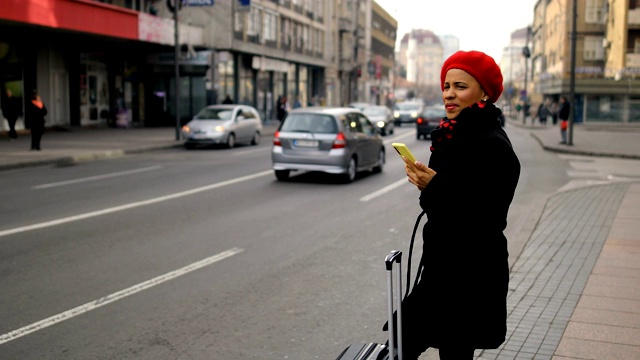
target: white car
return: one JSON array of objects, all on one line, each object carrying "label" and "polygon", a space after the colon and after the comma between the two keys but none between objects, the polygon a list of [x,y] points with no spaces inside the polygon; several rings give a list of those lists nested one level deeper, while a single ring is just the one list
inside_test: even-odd
[{"label": "white car", "polygon": [[262,121],[260,115],[254,107],[243,105],[212,105],[204,108],[190,121],[182,127],[182,138],[184,142],[184,146],[189,149],[199,145],[225,145],[230,148],[234,147],[238,143],[249,143],[256,146],[259,142],[262,129]]}]

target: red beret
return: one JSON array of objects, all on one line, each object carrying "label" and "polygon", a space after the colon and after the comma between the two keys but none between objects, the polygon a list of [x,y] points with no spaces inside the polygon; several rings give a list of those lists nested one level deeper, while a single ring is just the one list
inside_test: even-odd
[{"label": "red beret", "polygon": [[500,96],[503,90],[503,79],[500,68],[496,63],[494,59],[482,52],[476,51],[458,51],[449,57],[444,63],[441,72],[441,89],[444,90],[445,77],[449,69],[460,69],[468,73],[476,79],[482,88],[487,93],[490,102],[495,103]]}]

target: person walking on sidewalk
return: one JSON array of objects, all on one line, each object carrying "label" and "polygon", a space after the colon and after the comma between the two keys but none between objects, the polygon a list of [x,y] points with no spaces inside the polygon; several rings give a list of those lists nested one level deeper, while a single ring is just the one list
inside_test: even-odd
[{"label": "person walking on sidewalk", "polygon": [[41,149],[40,144],[43,133],[44,135],[45,123],[44,117],[47,115],[47,110],[38,93],[34,91],[30,102],[26,106],[26,117],[25,119],[31,130],[31,150],[35,150],[40,151]]},{"label": "person walking on sidewalk", "polygon": [[445,61],[441,70],[441,87],[446,116],[431,134],[432,139],[431,154],[428,165],[403,158],[408,179],[420,192],[419,203],[428,219],[423,229],[422,271],[419,280],[403,303],[403,348],[405,359],[417,359],[428,347],[439,348],[440,359],[472,360],[476,349],[496,349],[505,341],[507,326],[507,297],[509,274],[507,240],[503,233],[507,223],[507,213],[513,198],[520,174],[520,163],[505,132],[498,121],[501,111],[494,104],[503,92],[503,79],[500,68],[490,56],[478,51],[457,51]]},{"label": "person walking on sidewalk", "polygon": [[14,97],[10,89],[6,87],[5,94],[0,101],[2,102],[2,111],[4,116],[7,120],[9,125],[9,130],[8,135],[10,141],[17,139],[17,133],[15,129],[15,126],[18,118],[23,115],[22,110],[22,106],[20,98]]},{"label": "person walking on sidewalk", "polygon": [[568,122],[570,110],[570,105],[566,97],[562,96],[560,99],[560,109],[558,112],[558,116],[560,120],[560,126],[561,140],[560,144],[567,144],[567,136]]}]

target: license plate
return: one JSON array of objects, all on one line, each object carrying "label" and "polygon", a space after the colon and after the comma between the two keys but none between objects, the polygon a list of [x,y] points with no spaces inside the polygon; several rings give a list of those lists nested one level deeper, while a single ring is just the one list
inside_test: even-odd
[{"label": "license plate", "polygon": [[314,147],[318,147],[319,143],[317,140],[294,140],[293,144],[297,147],[310,147],[308,148]]}]

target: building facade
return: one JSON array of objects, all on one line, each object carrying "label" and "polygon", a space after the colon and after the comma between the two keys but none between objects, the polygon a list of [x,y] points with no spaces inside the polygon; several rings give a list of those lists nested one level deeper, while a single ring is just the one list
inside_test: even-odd
[{"label": "building facade", "polygon": [[[574,15],[572,1],[546,0],[536,2],[534,14],[532,66],[533,90],[542,96],[542,101],[549,103],[557,102],[560,96],[570,94],[572,72],[575,80],[574,91],[574,121],[588,123],[610,123],[623,124],[640,122],[640,82],[637,78],[640,73],[640,12],[635,1],[591,0],[577,1],[576,22],[576,33],[572,31]],[[572,67],[571,43],[575,35],[575,67]]]},{"label": "building facade", "polygon": [[[236,102],[256,106],[265,120],[275,118],[275,103],[278,96],[286,97],[290,106],[297,98],[302,105],[339,105],[360,99],[370,92],[360,77],[369,60],[380,55],[381,73],[393,63],[384,50],[367,51],[380,40],[389,41],[395,21],[369,0],[270,0],[184,1],[178,12],[178,27],[174,19],[174,0],[3,0],[0,16],[0,85],[24,100],[36,89],[49,109],[46,126],[169,126],[188,121],[202,107],[220,102],[227,94]],[[369,30],[371,23],[380,16],[384,21],[383,30]],[[176,87],[176,48],[178,53],[179,82]],[[175,46],[176,27],[178,31],[178,46]],[[365,40],[366,33],[377,40]],[[367,15],[373,8],[378,16]],[[381,31],[389,38],[380,37]],[[17,128],[24,127],[20,120]]]}]

